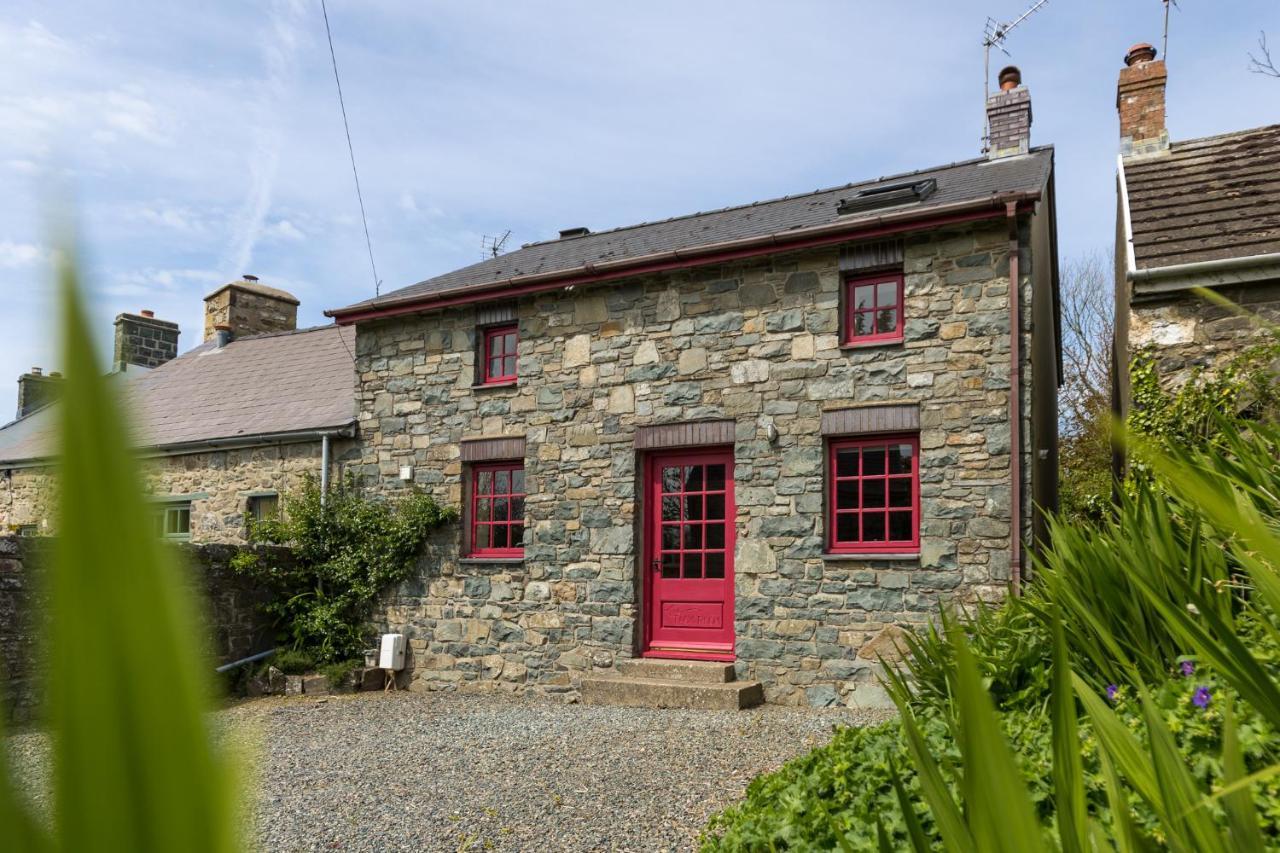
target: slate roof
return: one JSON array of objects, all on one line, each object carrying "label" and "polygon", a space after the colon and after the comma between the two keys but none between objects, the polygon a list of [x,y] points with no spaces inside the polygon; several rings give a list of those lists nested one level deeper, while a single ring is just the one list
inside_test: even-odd
[{"label": "slate roof", "polygon": [[[733,240],[784,234],[799,229],[837,223],[873,222],[884,214],[913,209],[923,216],[936,209],[963,202],[974,202],[1004,194],[1039,191],[1046,185],[1052,166],[1052,146],[1041,146],[1024,156],[990,160],[983,158],[797,195],[597,232],[584,236],[529,244],[519,249],[325,314],[334,316],[444,293],[484,288],[512,277],[575,270],[583,265],[641,257],[674,250],[687,250]],[[937,179],[937,191],[920,202],[841,216],[837,209],[840,202],[874,186]]]},{"label": "slate roof", "polygon": [[1280,252],[1280,124],[1172,144],[1168,154],[1122,161],[1127,194],[1136,268],[1143,269]]},{"label": "slate roof", "polygon": [[[150,371],[128,371],[117,375],[123,407],[131,420],[137,446],[149,449],[348,426],[355,422],[354,329],[332,325],[297,331],[261,335],[235,340],[219,350],[212,342],[203,344]],[[0,463],[49,458],[53,454],[57,407],[56,403],[0,428]]]}]

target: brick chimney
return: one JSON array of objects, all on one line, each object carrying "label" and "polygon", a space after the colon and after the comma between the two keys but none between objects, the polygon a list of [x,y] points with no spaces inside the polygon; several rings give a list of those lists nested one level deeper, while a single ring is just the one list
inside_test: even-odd
[{"label": "brick chimney", "polygon": [[1020,70],[1012,65],[1001,70],[999,77],[999,90],[987,98],[988,137],[987,156],[992,159],[1025,154],[1029,151],[1032,114],[1029,90],[1022,84]]},{"label": "brick chimney", "polygon": [[178,355],[179,326],[175,323],[157,319],[152,311],[144,309],[139,314],[121,313],[115,320],[113,371],[125,371],[130,366],[156,368],[174,358]]},{"label": "brick chimney", "polygon": [[205,297],[205,310],[204,341],[214,340],[218,334],[218,326],[230,326],[230,340],[272,332],[291,331],[296,329],[296,318],[299,301],[289,293],[260,284],[256,276],[246,274],[242,279],[222,286]]},{"label": "brick chimney", "polygon": [[1166,94],[1167,73],[1164,60],[1155,60],[1157,51],[1151,44],[1139,43],[1130,48],[1125,57],[1126,66],[1120,73],[1117,94],[1117,107],[1120,121],[1121,153],[1126,157],[1160,153],[1168,150],[1170,145],[1166,124]]},{"label": "brick chimney", "polygon": [[55,401],[60,393],[61,374],[55,372],[45,375],[40,367],[33,367],[29,372],[21,375],[18,380],[18,394],[17,417],[20,418]]}]

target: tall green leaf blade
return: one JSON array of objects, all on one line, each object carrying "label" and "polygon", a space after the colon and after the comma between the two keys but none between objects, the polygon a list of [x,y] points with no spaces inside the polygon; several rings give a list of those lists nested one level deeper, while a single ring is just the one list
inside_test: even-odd
[{"label": "tall green leaf blade", "polygon": [[1063,853],[1085,853],[1089,846],[1086,817],[1084,780],[1079,738],[1076,703],[1071,684],[1071,675],[1067,659],[1067,644],[1059,612],[1055,609],[1052,614],[1053,645],[1052,702],[1053,777],[1058,831]]},{"label": "tall green leaf blade", "polygon": [[154,536],[121,415],[94,355],[73,265],[65,258],[59,268],[66,377],[60,411],[59,532],[49,579],[50,622],[49,715],[54,737],[56,830],[62,850],[209,853],[237,848],[229,769],[211,743],[206,714],[210,708],[209,661],[199,652],[199,622],[175,561]]},{"label": "tall green leaf blade", "polygon": [[1159,810],[1168,830],[1168,839],[1171,847],[1193,853],[1211,853],[1228,851],[1207,810],[1196,807],[1203,798],[1177,749],[1177,745],[1158,708],[1144,689],[1141,693],[1142,707],[1150,744],[1150,751],[1162,802]]},{"label": "tall green leaf blade", "polygon": [[[1222,802],[1226,813],[1234,849],[1243,853],[1258,853],[1266,849],[1259,827],[1258,815],[1248,788],[1243,788],[1222,796]],[[1234,712],[1229,701],[1224,711],[1223,736],[1223,783],[1229,785],[1245,778],[1245,764],[1239,741]]]},{"label": "tall green leaf blade", "polygon": [[1091,720],[1102,751],[1119,773],[1126,778],[1140,796],[1156,809],[1161,801],[1152,763],[1142,747],[1115,714],[1079,676],[1073,673],[1072,678],[1075,691]]},{"label": "tall green leaf blade", "polygon": [[899,704],[904,734],[925,800],[930,807],[945,849],[954,853],[977,853],[978,849],[961,812],[955,802],[938,765],[933,757],[909,707],[905,704]]}]

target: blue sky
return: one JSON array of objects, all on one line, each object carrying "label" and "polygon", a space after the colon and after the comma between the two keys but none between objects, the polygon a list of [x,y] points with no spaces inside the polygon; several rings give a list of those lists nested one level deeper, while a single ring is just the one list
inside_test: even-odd
[{"label": "blue sky", "polygon": [[[982,27],[988,15],[1010,20],[1030,2],[753,2],[411,2],[332,0],[329,6],[380,278],[386,291],[480,259],[482,237],[511,230],[513,246],[580,224],[597,229],[740,203],[965,159],[978,154],[982,117]],[[48,258],[49,206],[60,193],[74,198],[97,326],[105,346],[116,313],[147,308],[182,325],[182,349],[199,344],[203,294],[247,271],[300,297],[300,323],[324,323],[321,311],[371,296],[372,286],[318,0],[201,3],[8,1],[0,15],[0,341],[0,422],[14,409],[17,374],[34,365],[57,370]],[[1160,42],[1160,0],[1054,0],[1009,38],[1010,60],[1022,69],[1034,103],[1033,141],[1057,146],[1062,257],[1109,246],[1113,228],[1114,90],[1124,51],[1134,41]],[[1247,54],[1265,27],[1280,46],[1280,1],[1181,0],[1170,35],[1169,125],[1176,140],[1280,121],[1280,82],[1247,73]]]}]

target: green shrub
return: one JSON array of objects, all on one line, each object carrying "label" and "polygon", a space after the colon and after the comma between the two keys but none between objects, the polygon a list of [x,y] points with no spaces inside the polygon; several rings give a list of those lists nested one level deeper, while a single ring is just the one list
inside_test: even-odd
[{"label": "green shrub", "polygon": [[291,649],[287,649],[279,652],[267,659],[263,668],[273,666],[285,674],[300,675],[313,671],[316,665],[313,657],[308,652]]},{"label": "green shrub", "polygon": [[351,660],[346,660],[323,665],[319,668],[319,672],[326,677],[330,686],[334,688],[342,686],[344,682],[355,670],[363,665],[363,661]]},{"label": "green shrub", "polygon": [[416,490],[397,500],[379,500],[365,495],[352,476],[323,496],[315,478],[309,476],[300,492],[283,496],[283,512],[276,517],[249,523],[249,536],[253,543],[272,543],[289,546],[295,558],[284,561],[265,554],[242,552],[231,561],[234,569],[253,578],[272,593],[266,612],[275,619],[283,643],[309,652],[318,664],[358,657],[369,644],[372,610],[379,595],[412,575],[429,532],[458,518],[456,509],[439,506],[430,495]]}]

